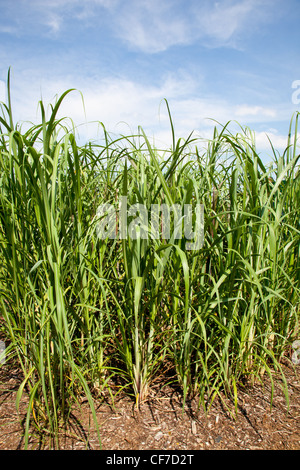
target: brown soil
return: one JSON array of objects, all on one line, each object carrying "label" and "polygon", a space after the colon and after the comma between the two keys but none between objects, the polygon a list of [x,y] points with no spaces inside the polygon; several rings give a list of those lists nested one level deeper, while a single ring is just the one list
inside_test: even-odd
[{"label": "brown soil", "polygon": [[[102,450],[199,450],[203,449],[218,450],[300,450],[300,393],[299,366],[294,367],[287,359],[282,366],[287,380],[290,404],[288,410],[280,376],[276,376],[273,404],[270,410],[271,384],[269,378],[265,377],[263,383],[239,389],[237,413],[234,413],[234,404],[227,399],[215,400],[207,416],[201,406],[198,410],[196,399],[188,401],[182,410],[182,396],[179,390],[170,386],[162,387],[159,382],[151,389],[148,399],[141,406],[138,412],[132,399],[124,394],[115,397],[114,407],[109,396],[95,400],[98,422],[101,430]],[[15,404],[17,391],[22,379],[20,372],[6,363],[0,370],[0,450],[24,450],[24,426],[28,397],[24,393],[18,413]],[[77,450],[86,449],[96,450],[100,449],[87,400],[82,396],[80,405],[74,406],[67,431],[61,432],[59,443],[59,449]],[[33,429],[30,439],[28,449],[51,449],[45,433],[42,440]]]}]

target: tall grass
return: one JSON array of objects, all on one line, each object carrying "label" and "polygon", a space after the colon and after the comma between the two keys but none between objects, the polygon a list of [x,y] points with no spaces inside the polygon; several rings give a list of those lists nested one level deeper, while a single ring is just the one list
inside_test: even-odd
[{"label": "tall grass", "polygon": [[[115,394],[112,383],[117,383],[135,397],[137,407],[145,399],[154,380],[163,376],[167,368],[173,369],[173,380],[181,387],[184,399],[193,395],[206,407],[225,393],[237,403],[238,386],[242,381],[261,379],[266,372],[272,380],[274,370],[282,373],[281,360],[293,340],[299,336],[299,270],[300,266],[299,221],[300,187],[297,142],[298,113],[292,119],[286,150],[279,156],[273,147],[273,168],[266,168],[256,151],[255,136],[246,128],[233,135],[229,124],[215,127],[212,138],[203,150],[191,135],[185,140],[176,138],[169,109],[173,146],[163,152],[153,146],[141,128],[136,135],[111,138],[103,127],[104,143],[78,146],[74,129],[57,117],[61,103],[72,90],[66,91],[51,108],[50,118],[40,101],[41,123],[23,131],[14,125],[8,75],[8,104],[1,104],[0,131],[0,267],[1,312],[10,355],[17,359],[24,376],[17,397],[17,407],[26,388],[29,398],[25,428],[25,443],[27,447],[32,424],[42,434],[46,429],[57,447],[60,426],[68,421],[72,406],[81,392],[87,395],[97,427],[97,418],[93,403],[94,395],[106,389]],[[183,217],[185,204],[201,203],[204,207],[204,243],[198,250],[187,250],[187,237],[178,238],[176,220],[172,215],[169,239],[154,237],[150,218],[139,228],[147,237],[134,237],[129,230],[128,238],[99,238],[99,205],[109,203],[115,208],[117,227],[125,223],[119,206],[122,197],[129,207],[141,204],[150,216],[152,204],[178,207],[179,222]],[[128,225],[136,215],[128,210]]]}]

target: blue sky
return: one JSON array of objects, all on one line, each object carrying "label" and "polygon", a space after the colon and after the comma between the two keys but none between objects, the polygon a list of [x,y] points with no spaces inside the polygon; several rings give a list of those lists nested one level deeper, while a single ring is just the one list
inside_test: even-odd
[{"label": "blue sky", "polygon": [[55,97],[70,88],[75,88],[82,93],[85,105],[84,111],[80,94],[77,90],[68,96],[61,111],[62,115],[70,116],[78,126],[80,140],[97,138],[97,124],[90,123],[101,121],[111,133],[134,132],[141,125],[149,137],[154,136],[158,145],[170,145],[170,129],[167,112],[162,100],[167,99],[170,107],[177,137],[187,137],[192,130],[197,137],[211,138],[215,119],[224,125],[228,120],[237,121],[255,131],[258,149],[265,154],[271,153],[266,134],[270,137],[275,147],[280,151],[285,147],[290,120],[294,112],[300,110],[300,71],[299,39],[300,1],[296,0],[87,0],[0,0],[0,100],[5,100],[5,85],[8,70],[11,66],[12,98],[16,121],[39,120],[38,101],[42,98],[46,105],[55,102]]}]

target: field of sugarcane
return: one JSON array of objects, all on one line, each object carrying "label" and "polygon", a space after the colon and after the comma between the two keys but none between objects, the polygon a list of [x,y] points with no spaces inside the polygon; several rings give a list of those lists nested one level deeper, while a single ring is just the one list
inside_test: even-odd
[{"label": "field of sugarcane", "polygon": [[[254,134],[245,127],[233,135],[229,123],[223,126],[217,124],[210,139],[205,144],[191,135],[186,139],[176,139],[170,112],[170,130],[173,140],[171,148],[163,151],[155,147],[140,127],[135,135],[112,137],[103,126],[103,141],[79,145],[70,120],[57,118],[62,101],[73,91],[67,90],[47,112],[43,102],[39,102],[41,122],[24,130],[13,121],[8,75],[8,102],[1,104],[0,131],[0,299],[1,330],[6,339],[6,359],[17,361],[24,378],[17,394],[17,407],[25,391],[29,397],[25,427],[25,445],[32,425],[56,438],[61,425],[68,420],[71,407],[79,394],[86,394],[96,423],[96,414],[93,403],[95,391],[109,391],[112,399],[120,390],[132,396],[136,407],[145,400],[154,380],[173,381],[181,388],[184,400],[193,396],[207,409],[217,396],[224,394],[236,403],[239,385],[281,372],[281,359],[299,336],[300,277],[300,185],[297,137],[298,113],[292,117],[286,149],[281,155],[270,145],[273,158],[272,165],[266,167],[256,151]],[[119,207],[121,197],[126,199],[128,207],[139,203],[150,213],[152,205],[177,205],[184,215],[184,207],[202,204],[204,217],[203,242],[197,249],[187,249],[187,236],[175,237],[175,219],[171,218],[170,238],[153,237],[150,223],[142,229],[145,236],[99,236],[99,205],[108,204],[116,209],[115,228],[122,222]]]}]

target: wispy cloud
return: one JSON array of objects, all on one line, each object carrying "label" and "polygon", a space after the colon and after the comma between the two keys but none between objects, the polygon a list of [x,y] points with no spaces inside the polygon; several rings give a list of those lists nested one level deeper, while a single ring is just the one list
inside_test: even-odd
[{"label": "wispy cloud", "polygon": [[[195,21],[198,27],[198,37],[205,39],[207,44],[216,46],[223,45],[232,46],[237,44],[237,40],[246,35],[253,34],[260,27],[262,22],[271,20],[274,15],[270,8],[271,4],[269,0],[221,0],[214,2],[204,0],[193,9]],[[273,8],[276,7],[277,0],[273,0]],[[265,14],[267,9],[268,15]]]},{"label": "wispy cloud", "polygon": [[[195,136],[201,138],[212,138],[213,128],[218,121],[223,126],[227,121],[232,120],[231,128],[239,130],[234,121],[240,119],[242,113],[244,122],[252,122],[258,125],[257,142],[260,149],[271,149],[266,134],[270,135],[275,146],[285,147],[287,138],[269,127],[271,121],[276,122],[277,117],[275,112],[270,108],[233,105],[225,99],[221,100],[219,96],[213,94],[208,98],[199,98],[196,91],[197,84],[193,76],[172,74],[165,77],[159,84],[150,86],[132,80],[108,77],[100,80],[91,78],[86,78],[83,83],[74,76],[67,79],[43,79],[42,85],[36,77],[35,82],[29,75],[23,74],[23,81],[14,86],[13,103],[16,120],[29,119],[35,122],[39,122],[38,100],[42,97],[45,105],[55,101],[55,94],[59,95],[72,85],[82,92],[84,103],[83,107],[81,94],[75,91],[68,95],[60,109],[59,117],[70,117],[78,127],[79,137],[82,142],[91,139],[99,138],[103,135],[98,132],[100,121],[104,124],[109,132],[117,134],[136,132],[139,125],[143,127],[149,138],[154,138],[157,144],[164,148],[171,145],[171,135],[170,124],[164,98],[168,99],[177,136],[185,138],[193,131]],[[192,93],[188,97],[187,88]]]},{"label": "wispy cloud", "polygon": [[125,5],[120,2],[114,12],[114,18],[112,18],[112,24],[117,34],[133,48],[148,53],[154,53],[163,51],[174,45],[183,45],[201,42],[203,46],[215,47],[223,45],[237,47],[241,39],[253,34],[259,29],[264,22],[270,22],[276,15],[277,0],[224,0],[214,2],[207,0],[198,1],[192,0],[188,2],[181,0],[132,0]]},{"label": "wispy cloud", "polygon": [[0,33],[16,34],[18,31],[17,27],[12,25],[0,25]]},{"label": "wispy cloud", "polygon": [[236,108],[236,113],[237,117],[254,116],[259,119],[260,118],[274,118],[278,115],[277,114],[276,110],[271,108],[267,108],[260,106],[238,105]]},{"label": "wispy cloud", "polygon": [[175,1],[147,0],[132,0],[124,5],[124,3],[120,3],[115,11],[115,16],[113,25],[115,33],[122,39],[132,48],[148,53],[154,53],[163,51],[174,45],[185,44],[191,42],[191,26],[188,18],[182,15],[182,2]]},{"label": "wispy cloud", "polygon": [[[263,22],[270,22],[276,13],[278,0],[222,0],[214,2],[206,0],[189,0],[132,0],[84,0],[20,0],[16,0],[17,8],[12,23],[0,25],[0,29],[10,32],[16,31],[16,24],[19,32],[25,34],[31,24],[45,26],[44,34],[65,32],[64,26],[74,20],[99,22],[105,12],[108,20],[107,26],[111,34],[120,39],[131,48],[146,53],[156,53],[164,51],[175,45],[186,45],[196,43],[200,41],[203,45],[213,47],[224,45],[236,47],[241,38],[255,33]],[[22,22],[18,15],[23,15],[27,21]]]},{"label": "wispy cloud", "polygon": [[58,15],[54,13],[53,13],[45,20],[45,24],[50,28],[50,32],[54,33],[58,33],[59,29],[60,30],[63,20],[61,19],[63,18]]},{"label": "wispy cloud", "polygon": [[[213,119],[224,125],[228,120],[239,121],[256,129],[259,145],[268,148],[269,144],[265,134],[269,132],[277,145],[283,145],[282,124],[291,118],[291,81],[300,78],[294,74],[289,83],[288,70],[276,76],[277,64],[286,57],[281,52],[274,64],[264,65],[265,53],[258,57],[256,36],[260,27],[276,20],[278,0],[221,0],[217,1],[201,0],[84,0],[16,0],[19,9],[13,10],[10,2],[4,2],[3,15],[0,19],[0,34],[11,33],[0,45],[0,78],[5,79],[9,64],[13,69],[13,101],[16,120],[37,120],[37,104],[42,95],[45,103],[53,102],[54,96],[74,87],[83,92],[87,121],[102,121],[110,132],[126,132],[140,125],[164,145],[170,143],[170,125],[166,109],[162,104],[164,97],[169,101],[176,132],[179,137],[187,137],[194,129],[195,135],[206,138],[212,135]],[[71,93],[61,109],[61,115],[69,116],[79,125],[86,121],[79,93]],[[79,126],[81,140],[96,138],[98,125]],[[42,41],[32,41],[33,34]]]}]

